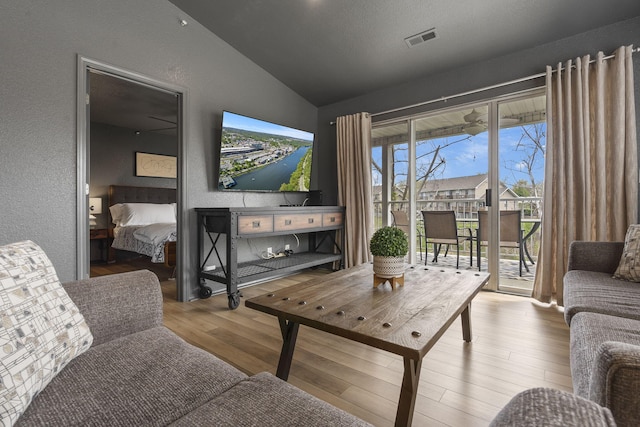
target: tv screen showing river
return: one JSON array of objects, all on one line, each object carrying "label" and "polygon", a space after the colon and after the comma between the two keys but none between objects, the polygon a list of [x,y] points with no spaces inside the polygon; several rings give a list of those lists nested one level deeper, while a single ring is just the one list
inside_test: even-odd
[{"label": "tv screen showing river", "polygon": [[280,191],[296,191],[305,192],[309,191],[314,134],[296,129],[224,111],[223,115],[219,170],[218,188],[222,190]]}]

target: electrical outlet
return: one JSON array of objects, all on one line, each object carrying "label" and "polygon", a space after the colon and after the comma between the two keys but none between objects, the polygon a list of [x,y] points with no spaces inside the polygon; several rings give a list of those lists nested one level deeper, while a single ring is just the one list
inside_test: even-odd
[{"label": "electrical outlet", "polygon": [[273,254],[273,252],[272,247],[268,247],[267,250],[267,252],[268,256],[272,256]]},{"label": "electrical outlet", "polygon": [[288,244],[286,244],[284,249],[286,250],[284,251],[290,250],[290,245]]}]

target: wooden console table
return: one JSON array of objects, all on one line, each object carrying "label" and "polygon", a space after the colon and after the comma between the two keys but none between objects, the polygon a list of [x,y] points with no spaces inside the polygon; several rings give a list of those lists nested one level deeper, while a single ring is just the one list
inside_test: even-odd
[{"label": "wooden console table", "polygon": [[[208,298],[212,293],[211,287],[206,286],[206,280],[226,284],[230,310],[237,308],[240,300],[239,286],[246,283],[269,278],[307,268],[339,261],[341,269],[344,265],[344,233],[338,233],[344,226],[344,207],[332,206],[303,206],[297,207],[211,208],[196,208],[198,233],[198,284],[200,288],[199,297]],[[308,234],[308,247],[304,250],[298,250],[286,256],[248,261],[239,263],[237,251],[239,239],[270,237],[291,234]],[[207,271],[206,266],[214,253],[217,258],[219,268]],[[204,247],[206,235],[212,246],[206,255]],[[220,240],[221,234],[226,236],[224,246]],[[220,254],[225,253],[224,261]]]}]

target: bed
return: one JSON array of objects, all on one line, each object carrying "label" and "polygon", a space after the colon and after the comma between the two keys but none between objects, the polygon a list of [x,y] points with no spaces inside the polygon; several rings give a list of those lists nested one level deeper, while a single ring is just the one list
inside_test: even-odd
[{"label": "bed", "polygon": [[176,216],[176,189],[166,188],[121,186],[111,185],[109,189],[109,220],[110,226],[109,233],[112,240],[111,249],[132,252],[149,257],[152,263],[163,263],[168,266],[175,266],[175,243],[177,239]]}]

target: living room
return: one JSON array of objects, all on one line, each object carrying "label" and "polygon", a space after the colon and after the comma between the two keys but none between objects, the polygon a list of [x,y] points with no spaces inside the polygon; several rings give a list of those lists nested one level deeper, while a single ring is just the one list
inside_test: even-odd
[{"label": "living room", "polygon": [[[467,63],[463,57],[456,67],[413,79],[391,87],[378,87],[340,99],[317,103],[308,100],[228,44],[169,1],[148,0],[137,2],[111,1],[107,3],[96,0],[76,3],[28,2],[3,2],[0,16],[3,88],[1,124],[2,134],[2,185],[4,200],[0,208],[2,244],[29,239],[39,244],[49,256],[62,282],[78,279],[85,266],[79,266],[78,226],[86,220],[78,215],[78,169],[81,161],[77,146],[77,110],[78,56],[90,58],[183,88],[186,100],[183,119],[186,136],[180,156],[184,189],[181,208],[183,241],[178,281],[181,287],[174,297],[179,301],[189,301],[197,295],[198,281],[194,265],[196,234],[194,207],[277,206],[283,203],[282,195],[254,193],[222,193],[215,190],[214,166],[217,134],[221,125],[222,110],[231,110],[315,133],[318,142],[311,188],[323,190],[326,205],[337,205],[336,128],[331,123],[339,116],[364,111],[376,113],[478,89],[543,72],[545,66],[601,50],[608,54],[619,46],[634,44],[640,39],[640,17],[639,12],[575,34],[494,57],[481,57]],[[639,99],[640,65],[639,55],[635,54],[636,117],[640,117]],[[573,17],[563,17],[569,23]]]}]

